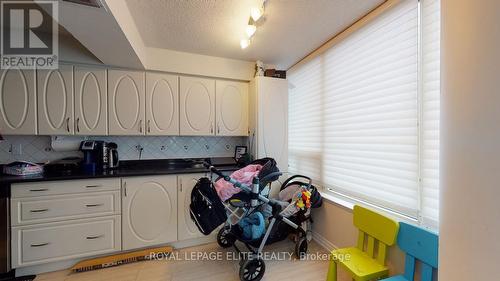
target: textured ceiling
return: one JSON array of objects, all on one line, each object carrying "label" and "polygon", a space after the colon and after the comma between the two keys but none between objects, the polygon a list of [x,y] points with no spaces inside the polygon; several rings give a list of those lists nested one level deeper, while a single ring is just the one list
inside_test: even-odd
[{"label": "textured ceiling", "polygon": [[327,40],[344,29],[385,0],[269,0],[266,4],[265,18],[261,21],[249,47],[243,50],[239,46],[240,39],[244,38],[244,30],[249,17],[250,8],[260,0],[126,0],[137,27],[146,46],[228,58],[252,61],[259,59],[268,64],[274,64],[281,68],[287,68],[318,47]]}]

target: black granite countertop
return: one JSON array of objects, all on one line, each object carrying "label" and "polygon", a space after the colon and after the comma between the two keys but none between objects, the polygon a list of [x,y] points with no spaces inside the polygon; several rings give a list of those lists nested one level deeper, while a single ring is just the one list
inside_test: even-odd
[{"label": "black granite countertop", "polygon": [[[2,186],[14,183],[28,182],[49,181],[66,180],[87,179],[96,178],[119,177],[147,176],[152,175],[186,174],[187,173],[206,173],[210,171],[198,163],[194,162],[186,161],[186,159],[175,159],[171,160],[138,160],[120,161],[120,167],[115,169],[111,169],[89,173],[82,170],[67,172],[62,171],[46,173],[41,175],[27,176],[16,176],[0,174],[0,184]],[[234,171],[240,169],[235,165],[216,167],[221,171]]]}]

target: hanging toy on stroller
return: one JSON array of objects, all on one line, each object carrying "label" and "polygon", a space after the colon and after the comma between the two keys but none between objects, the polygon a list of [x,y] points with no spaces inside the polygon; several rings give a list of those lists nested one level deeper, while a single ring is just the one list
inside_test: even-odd
[{"label": "hanging toy on stroller", "polygon": [[[310,215],[310,207],[321,206],[321,197],[307,176],[294,176],[287,180],[281,187],[280,200],[268,198],[269,190],[267,186],[278,179],[283,174],[277,169],[275,159],[265,158],[251,162],[261,164],[260,172],[251,180],[251,185],[244,184],[229,176],[223,174],[212,166],[206,164],[207,168],[221,179],[241,191],[222,202],[215,202],[213,196],[206,202],[210,201],[210,208],[204,208],[212,211],[217,208],[217,213],[221,213],[221,203],[226,209],[227,219],[224,225],[218,232],[217,241],[221,247],[226,248],[233,246],[240,256],[240,281],[254,281],[261,280],[265,271],[265,265],[262,253],[264,246],[285,239],[291,233],[295,234],[296,238],[295,255],[299,258],[303,257],[307,252],[308,247],[307,230],[301,226],[306,222],[312,221]],[[193,219],[201,230],[205,227],[199,223],[206,214],[196,210],[191,205],[191,212]],[[238,240],[245,245],[249,252],[243,252],[234,244]],[[290,181],[299,177],[309,180],[307,183],[295,181]]]}]

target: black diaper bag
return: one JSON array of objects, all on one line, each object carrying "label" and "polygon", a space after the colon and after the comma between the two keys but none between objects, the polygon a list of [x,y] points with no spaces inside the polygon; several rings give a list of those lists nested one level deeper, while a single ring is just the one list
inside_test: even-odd
[{"label": "black diaper bag", "polygon": [[211,181],[206,177],[204,177],[199,179],[191,193],[190,214],[192,219],[200,231],[203,235],[208,235],[215,229],[227,220],[227,215],[224,207],[218,196],[218,195]]}]

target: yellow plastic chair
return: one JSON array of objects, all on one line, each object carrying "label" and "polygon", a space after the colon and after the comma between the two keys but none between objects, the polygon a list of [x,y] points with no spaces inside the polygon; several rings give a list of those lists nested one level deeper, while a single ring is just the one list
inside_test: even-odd
[{"label": "yellow plastic chair", "polygon": [[327,281],[337,281],[337,264],[342,265],[350,274],[355,281],[367,281],[387,277],[388,275],[388,269],[385,265],[388,246],[394,245],[398,234],[399,224],[395,221],[375,212],[357,205],[353,209],[354,224],[359,230],[357,247],[345,248],[332,251],[332,256],[327,277]]}]

